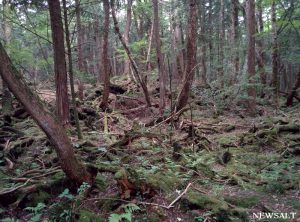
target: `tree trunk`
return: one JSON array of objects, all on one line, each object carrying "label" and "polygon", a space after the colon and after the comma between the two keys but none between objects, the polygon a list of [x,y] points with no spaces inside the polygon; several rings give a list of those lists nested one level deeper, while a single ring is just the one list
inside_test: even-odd
[{"label": "tree trunk", "polygon": [[107,109],[109,96],[110,75],[109,65],[108,52],[108,45],[109,25],[109,0],[103,0],[104,16],[103,30],[102,49],[102,72],[104,79],[104,83],[103,81],[104,87],[102,99],[101,105],[100,105],[103,110]]},{"label": "tree trunk", "polygon": [[209,53],[209,70],[210,74],[209,75],[209,79],[210,81],[214,79],[213,63],[214,59],[213,50],[213,45],[212,41],[213,33],[212,14],[213,7],[212,4],[212,0],[209,0],[208,24],[208,28],[209,28],[208,32],[210,37],[208,41]]},{"label": "tree trunk", "polygon": [[224,0],[221,0],[220,15],[219,39],[219,65],[218,63],[219,69],[219,74],[221,81],[221,87],[225,86],[224,85],[224,50],[225,32],[225,28],[224,21],[225,17]]},{"label": "tree trunk", "polygon": [[51,24],[52,34],[54,53],[54,69],[55,73],[56,93],[56,111],[59,118],[63,125],[67,125],[69,122],[69,106],[68,95],[67,78],[66,61],[65,56],[64,37],[64,33],[61,14],[60,0],[48,0]]},{"label": "tree trunk", "polygon": [[[265,61],[264,44],[262,36],[261,36],[256,40],[257,46],[257,53],[256,58],[257,60],[258,70],[260,77],[260,81],[263,87],[262,88],[260,95],[263,98],[265,96],[264,87],[267,83],[267,79],[265,67]],[[263,13],[262,6],[262,0],[258,0],[260,1],[257,1],[257,11],[258,19],[257,17],[258,23],[258,31],[261,35],[263,33],[264,29]]]},{"label": "tree trunk", "polygon": [[186,48],[187,56],[186,70],[184,82],[181,90],[178,96],[176,104],[176,110],[178,111],[185,107],[188,101],[190,90],[193,82],[195,70],[196,62],[196,58],[197,46],[196,42],[197,36],[197,9],[196,0],[190,0],[188,1],[189,5],[189,14],[188,18],[187,37],[187,44]]},{"label": "tree trunk", "polygon": [[122,36],[120,32],[120,30],[117,19],[115,13],[114,4],[114,0],[111,0],[112,17],[113,17],[115,31],[119,38],[120,42],[121,42],[130,61],[131,65],[133,69],[134,76],[142,88],[145,98],[147,106],[150,107],[151,107],[151,103],[149,94],[147,86],[145,83],[145,81],[141,78],[139,70],[135,62],[132,57],[131,53]]},{"label": "tree trunk", "polygon": [[237,80],[239,72],[239,52],[238,54],[239,47],[238,28],[238,0],[231,0],[231,46],[232,50],[231,61],[233,69],[233,73],[232,82],[236,84]]},{"label": "tree trunk", "polygon": [[254,84],[255,68],[255,5],[254,0],[246,0],[246,4],[247,30],[247,69],[249,86],[248,87],[248,108],[249,112],[252,116],[256,114],[256,93],[255,89],[253,85]]},{"label": "tree trunk", "polygon": [[149,37],[148,48],[147,52],[146,65],[148,71],[151,71],[152,67],[151,66],[151,53],[153,38],[153,32],[154,26],[152,21]]},{"label": "tree trunk", "polygon": [[[12,104],[13,98],[12,100],[12,96],[7,86],[3,80],[2,85],[2,113],[5,115],[9,115],[13,108]],[[9,44],[11,39],[11,25],[7,18],[6,17],[7,14],[9,14],[10,8],[10,6],[7,1],[3,1],[3,24],[2,22],[4,36],[4,40],[5,44]]]},{"label": "tree trunk", "polygon": [[206,58],[206,38],[205,34],[206,26],[206,18],[205,1],[203,0],[200,2],[202,3],[198,5],[199,7],[199,15],[201,15],[200,28],[200,40],[202,45],[201,48],[201,68],[202,66],[201,75],[201,82],[203,86],[207,86],[207,79],[206,74],[207,76]]},{"label": "tree trunk", "polygon": [[293,104],[293,99],[297,94],[297,90],[300,86],[300,71],[298,72],[297,81],[296,81],[294,86],[288,95],[286,103],[287,106],[292,106]]},{"label": "tree trunk", "polygon": [[81,23],[80,6],[79,0],[75,0],[76,13],[76,17],[77,35],[77,57],[78,55],[77,65],[80,72],[84,72],[83,55],[82,47],[83,41],[83,36]]},{"label": "tree trunk", "polygon": [[278,47],[277,36],[276,11],[276,5],[275,0],[273,0],[272,3],[271,11],[272,29],[272,86],[274,90],[274,103],[278,105],[278,96],[279,91],[278,76]]},{"label": "tree trunk", "polygon": [[12,64],[12,63],[0,42],[0,74],[6,83],[10,90],[21,103],[22,103],[26,110],[41,128],[45,133],[53,145],[57,153],[62,169],[66,174],[69,179],[78,185],[78,186],[84,182],[92,183],[91,175],[87,172],[86,168],[76,159],[71,143],[64,129],[51,113],[47,110],[36,94],[34,94],[26,84],[25,81]]},{"label": "tree trunk", "polygon": [[79,119],[78,114],[76,103],[76,99],[74,87],[74,79],[73,70],[72,55],[70,39],[69,27],[67,26],[69,25],[68,20],[67,9],[66,4],[66,0],[63,0],[63,7],[64,17],[65,29],[66,37],[65,35],[66,40],[67,48],[68,55],[69,75],[70,84],[72,101],[74,118],[77,131],[77,133],[78,139],[82,139],[82,135],[80,127]]},{"label": "tree trunk", "polygon": [[159,25],[158,6],[158,0],[152,0],[153,6],[153,35],[155,39],[156,49],[157,66],[158,70],[160,87],[160,100],[159,104],[160,112],[163,113],[165,108],[165,103],[166,83],[166,78],[164,64],[163,57],[161,51],[161,44],[159,32]]},{"label": "tree trunk", "polygon": [[[126,23],[124,35],[124,40],[127,45],[129,44],[129,36],[132,20],[132,9],[131,11],[132,5],[132,0],[128,0],[127,5],[127,12]],[[125,59],[124,66],[124,74],[126,74],[131,80],[132,78],[130,74],[130,63],[129,59]]]}]

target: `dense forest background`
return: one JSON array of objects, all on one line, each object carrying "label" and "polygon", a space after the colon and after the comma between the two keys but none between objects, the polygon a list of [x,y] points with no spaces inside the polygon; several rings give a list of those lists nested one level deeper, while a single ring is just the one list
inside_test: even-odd
[{"label": "dense forest background", "polygon": [[290,221],[297,221],[295,216],[300,216],[299,196],[300,110],[300,2],[296,0],[191,0],[184,1],[166,0],[17,0],[0,0],[0,73],[1,77],[0,150],[0,215],[1,221],[233,221],[250,221],[257,212],[288,213]]}]

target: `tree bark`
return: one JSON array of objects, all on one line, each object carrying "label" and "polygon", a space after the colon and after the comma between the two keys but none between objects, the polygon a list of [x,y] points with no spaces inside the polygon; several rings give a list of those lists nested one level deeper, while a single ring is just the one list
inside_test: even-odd
[{"label": "tree bark", "polygon": [[112,16],[113,18],[115,31],[119,38],[119,39],[123,46],[130,61],[131,65],[133,69],[134,77],[135,77],[142,88],[145,98],[146,103],[148,107],[151,107],[151,102],[147,86],[145,83],[145,81],[141,78],[139,70],[135,62],[132,57],[131,53],[122,36],[120,32],[120,31],[117,19],[115,13],[114,4],[114,0],[111,0],[111,4]]},{"label": "tree bark", "polygon": [[[127,5],[127,10],[126,23],[124,35],[124,40],[127,46],[129,43],[129,36],[132,20],[132,0],[128,0]],[[126,58],[124,64],[124,74],[126,74],[131,80],[132,78],[130,68],[130,63],[129,59]]]},{"label": "tree bark", "polygon": [[293,104],[293,99],[297,94],[297,90],[300,86],[300,71],[298,72],[297,81],[295,83],[294,87],[292,89],[289,93],[288,97],[287,98],[286,105],[288,106],[292,106]]},{"label": "tree bark", "polygon": [[207,76],[206,57],[206,38],[205,34],[206,26],[206,18],[205,1],[203,0],[200,2],[202,3],[198,5],[199,7],[199,14],[201,19],[200,22],[200,40],[202,44],[201,49],[201,68],[202,66],[201,75],[201,82],[203,86],[207,86]]},{"label": "tree bark", "polygon": [[187,56],[186,71],[183,85],[181,90],[177,98],[176,106],[175,106],[177,111],[178,111],[185,107],[188,101],[190,90],[193,82],[195,70],[196,62],[196,58],[197,46],[196,42],[197,36],[197,9],[196,0],[190,0],[188,1],[189,7],[188,25],[187,30],[187,44],[186,48]]},{"label": "tree bark", "polygon": [[274,103],[278,105],[279,88],[278,79],[278,47],[277,36],[276,11],[276,5],[275,0],[272,1],[271,11],[272,29],[272,85],[274,92]]},{"label": "tree bark", "polygon": [[54,54],[54,69],[55,73],[56,93],[56,109],[57,115],[63,125],[67,125],[69,122],[69,104],[68,95],[67,78],[66,61],[65,56],[64,37],[64,33],[62,21],[60,2],[59,0],[48,0],[51,24],[53,44]]},{"label": "tree bark", "polygon": [[110,75],[109,65],[108,52],[108,45],[109,25],[109,0],[103,0],[104,16],[103,30],[102,49],[102,73],[104,76],[104,80],[103,85],[104,83],[104,88],[103,92],[102,101],[100,105],[103,110],[107,109],[109,96]]},{"label": "tree bark", "polygon": [[161,51],[161,42],[159,32],[159,25],[158,6],[158,0],[152,0],[153,8],[153,35],[155,39],[156,49],[157,66],[158,70],[160,87],[160,100],[159,104],[160,112],[163,113],[165,108],[165,104],[166,82],[166,78],[164,64],[163,57]]},{"label": "tree bark", "polygon": [[231,61],[233,68],[233,75],[232,82],[236,84],[237,80],[239,72],[239,55],[238,51],[239,47],[238,28],[238,0],[231,0],[231,46],[232,50]]},{"label": "tree bark", "polygon": [[61,168],[66,174],[69,179],[78,185],[78,186],[84,182],[92,183],[91,175],[87,172],[86,168],[76,159],[71,143],[64,129],[51,113],[47,110],[36,94],[34,94],[26,84],[20,73],[13,67],[12,63],[0,42],[0,74],[1,76],[8,86],[10,90],[15,96],[23,105],[26,110],[45,133],[53,145],[55,149],[60,162]]},{"label": "tree bark", "polygon": [[256,93],[255,89],[253,85],[254,84],[255,68],[255,5],[254,0],[246,0],[246,4],[247,30],[247,63],[248,83],[249,83],[248,90],[248,110],[251,115],[255,115],[256,113]]},{"label": "tree bark", "polygon": [[219,40],[219,62],[218,67],[219,65],[218,71],[219,69],[219,74],[221,82],[221,87],[225,86],[224,85],[224,50],[225,32],[225,28],[224,21],[225,17],[224,0],[221,0],[220,15]]},{"label": "tree bark", "polygon": [[[265,86],[267,85],[267,79],[265,67],[265,60],[264,43],[262,36],[260,36],[256,39],[257,49],[256,58],[258,67],[258,71],[260,76],[260,82],[262,85],[263,86],[260,93],[260,97],[262,98],[265,96],[264,87]],[[257,17],[258,25],[257,23],[259,33],[262,34],[264,30],[263,12],[262,5],[262,0],[258,0],[260,1],[257,1]]]},{"label": "tree bark", "polygon": [[[4,115],[9,115],[13,108],[12,104],[13,98],[12,100],[12,96],[7,86],[3,80],[2,85],[2,111]],[[10,6],[7,1],[3,1],[3,24],[2,22],[4,36],[4,40],[5,44],[9,44],[11,39],[11,25],[7,18],[6,17],[7,14],[9,14],[10,8]]]},{"label": "tree bark", "polygon": [[68,18],[67,11],[66,0],[63,0],[63,10],[64,14],[65,32],[66,35],[65,35],[67,47],[69,71],[69,76],[71,92],[72,101],[74,118],[77,132],[78,139],[82,139],[82,135],[80,127],[79,119],[78,114],[76,103],[76,99],[74,87],[74,77],[73,70],[72,55],[70,39],[70,34],[68,24]]}]

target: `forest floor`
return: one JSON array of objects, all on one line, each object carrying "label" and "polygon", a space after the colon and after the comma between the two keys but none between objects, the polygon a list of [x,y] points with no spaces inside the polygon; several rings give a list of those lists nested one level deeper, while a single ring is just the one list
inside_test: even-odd
[{"label": "forest floor", "polygon": [[[78,141],[74,126],[67,130],[73,144],[77,156],[91,168],[99,170],[94,186],[90,189],[86,183],[74,192],[60,168],[56,154],[46,137],[24,110],[16,102],[14,113],[9,124],[2,118],[0,122],[0,215],[1,221],[154,221],[186,222],[191,221],[205,222],[216,221],[300,221],[300,107],[274,109],[271,105],[259,106],[261,116],[250,117],[242,107],[230,105],[219,111],[216,104],[197,102],[197,95],[188,108],[168,119],[159,119],[159,108],[145,108],[142,96],[132,90],[123,94],[110,94],[110,112],[103,112],[98,109],[101,96],[101,89],[86,86],[86,100],[78,105],[80,121],[84,139]],[[50,109],[54,99],[52,90],[41,90],[40,95],[48,102]],[[154,90],[152,94],[154,99],[158,92]],[[271,215],[271,219],[265,218],[266,214]],[[86,188],[91,192],[85,196]]]}]

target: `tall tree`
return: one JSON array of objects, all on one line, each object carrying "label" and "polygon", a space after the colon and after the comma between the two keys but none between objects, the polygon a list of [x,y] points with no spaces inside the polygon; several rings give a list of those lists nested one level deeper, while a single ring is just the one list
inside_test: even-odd
[{"label": "tall tree", "polygon": [[190,0],[188,1],[189,7],[188,24],[186,38],[187,38],[187,42],[186,51],[187,55],[186,68],[184,81],[180,92],[177,98],[176,106],[176,110],[178,111],[182,109],[187,104],[191,87],[193,82],[195,70],[196,62],[196,58],[197,46],[196,42],[197,38],[197,15],[198,17],[197,9],[196,0]]},{"label": "tall tree", "polygon": [[54,69],[55,73],[56,93],[56,111],[59,118],[63,125],[67,125],[69,122],[69,105],[68,94],[67,77],[66,60],[65,56],[64,37],[64,32],[61,13],[60,0],[48,0],[50,16],[52,35],[53,42],[54,56]]},{"label": "tall tree", "polygon": [[277,22],[276,13],[276,5],[275,0],[272,0],[271,12],[272,30],[272,86],[274,90],[274,101],[277,105],[278,103],[278,96],[279,91],[278,76],[278,50],[277,31],[277,27],[276,20]]},{"label": "tall tree", "polygon": [[206,15],[205,0],[201,0],[200,4],[198,4],[199,13],[200,17],[200,35],[199,35],[201,43],[201,68],[202,66],[201,75],[201,80],[203,85],[206,86],[207,86],[207,77],[206,56],[206,34],[205,36],[206,30]]},{"label": "tall tree", "polygon": [[[267,81],[267,78],[265,68],[265,55],[263,47],[263,39],[261,35],[256,40],[257,46],[257,62],[260,76],[260,80],[262,85],[266,85]],[[262,34],[264,30],[263,11],[262,4],[262,0],[258,0],[260,1],[257,1],[257,12],[258,28],[258,32],[261,34]],[[262,98],[264,94],[264,92],[263,91],[261,94]]]},{"label": "tall tree", "polygon": [[103,0],[104,16],[103,30],[102,49],[102,73],[104,76],[104,87],[101,105],[100,105],[103,110],[107,109],[109,95],[110,75],[109,65],[108,52],[108,45],[109,25],[109,0]]},{"label": "tall tree", "polygon": [[220,16],[219,33],[219,65],[218,63],[219,69],[218,67],[219,74],[221,81],[221,85],[223,88],[224,82],[224,50],[225,32],[225,25],[224,21],[225,17],[225,11],[224,0],[221,0],[220,4]]},{"label": "tall tree", "polygon": [[79,186],[84,182],[92,183],[91,175],[87,170],[76,158],[70,141],[64,129],[58,121],[52,115],[46,108],[40,100],[38,96],[32,92],[25,82],[20,73],[16,70],[7,54],[4,49],[0,42],[0,74],[3,79],[11,91],[20,102],[22,103],[26,110],[36,122],[45,133],[54,147],[58,156],[62,170],[65,172],[69,179],[75,183]]},{"label": "tall tree", "polygon": [[[3,11],[2,9],[3,15],[3,22],[2,24],[3,34],[5,44],[9,44],[11,39],[11,26],[10,22],[7,18],[8,15],[11,9],[9,8],[12,7],[8,4],[11,3],[7,0],[4,0],[3,3]],[[9,90],[4,81],[2,81],[2,111],[4,115],[8,115],[12,110],[12,96]]]},{"label": "tall tree", "polygon": [[155,40],[156,48],[156,52],[157,66],[159,75],[160,89],[160,101],[159,105],[160,109],[160,112],[163,113],[165,107],[166,79],[164,64],[163,58],[161,50],[161,43],[159,31],[159,25],[158,6],[158,0],[152,0],[153,8],[153,33]]},{"label": "tall tree", "polygon": [[254,0],[246,0],[246,6],[247,36],[247,63],[248,83],[249,83],[248,88],[248,97],[249,95],[248,104],[248,108],[249,112],[251,115],[255,115],[256,111],[256,91],[254,87],[255,65],[255,4]]},{"label": "tall tree", "polygon": [[82,139],[82,135],[80,127],[79,119],[78,114],[76,103],[76,99],[74,85],[74,79],[73,68],[72,55],[70,37],[68,18],[68,15],[66,3],[66,0],[63,0],[63,7],[64,17],[65,31],[66,35],[65,35],[67,47],[68,59],[69,76],[71,92],[72,102],[73,108],[73,112],[75,123],[76,126],[78,139]]},{"label": "tall tree", "polygon": [[239,4],[238,0],[231,0],[231,48],[232,50],[231,61],[233,69],[233,73],[232,82],[236,82],[237,80],[238,75],[239,71],[239,55],[238,50],[239,46],[238,29],[238,2]]},{"label": "tall tree", "polygon": [[[129,37],[130,31],[132,20],[132,0],[127,0],[127,10],[126,23],[124,35],[124,40],[127,45],[129,44]],[[129,59],[126,58],[125,60],[124,67],[124,74],[129,75],[127,76],[131,79],[130,63]]]},{"label": "tall tree", "polygon": [[114,23],[114,27],[115,31],[119,38],[120,42],[121,42],[130,61],[131,65],[133,69],[134,76],[142,88],[147,106],[150,107],[151,107],[151,102],[147,86],[144,80],[141,76],[140,72],[137,65],[133,59],[132,56],[131,52],[128,47],[128,46],[125,42],[123,37],[120,32],[120,30],[116,16],[114,5],[114,0],[111,0],[111,10],[112,16]]}]

